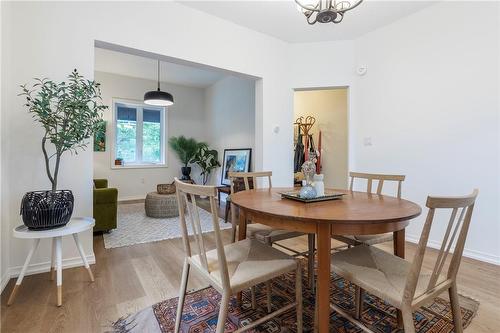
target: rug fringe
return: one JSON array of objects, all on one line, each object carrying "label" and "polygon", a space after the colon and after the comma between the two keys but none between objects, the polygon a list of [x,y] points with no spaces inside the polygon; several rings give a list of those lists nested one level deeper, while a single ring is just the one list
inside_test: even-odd
[{"label": "rug fringe", "polygon": [[133,316],[132,319],[130,314],[128,315],[120,318],[112,324],[113,331],[106,333],[127,333],[132,332],[132,331],[137,325],[136,321],[135,320]]}]

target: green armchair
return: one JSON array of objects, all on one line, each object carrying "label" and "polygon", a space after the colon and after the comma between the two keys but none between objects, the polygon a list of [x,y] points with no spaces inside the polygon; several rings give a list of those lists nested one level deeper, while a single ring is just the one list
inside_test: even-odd
[{"label": "green armchair", "polygon": [[95,221],[94,231],[104,231],[106,232],[117,227],[117,204],[118,190],[115,188],[108,188],[108,183],[107,179],[94,179],[93,202],[93,214]]}]

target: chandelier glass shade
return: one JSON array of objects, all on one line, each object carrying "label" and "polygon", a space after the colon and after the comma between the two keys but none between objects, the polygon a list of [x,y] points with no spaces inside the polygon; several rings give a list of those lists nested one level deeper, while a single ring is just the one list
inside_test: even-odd
[{"label": "chandelier glass shade", "polygon": [[305,15],[307,21],[311,26],[317,22],[322,23],[332,23],[339,24],[343,19],[344,13],[355,8],[363,2],[363,0],[347,0],[343,1],[331,0],[295,0],[297,5],[297,9]]}]

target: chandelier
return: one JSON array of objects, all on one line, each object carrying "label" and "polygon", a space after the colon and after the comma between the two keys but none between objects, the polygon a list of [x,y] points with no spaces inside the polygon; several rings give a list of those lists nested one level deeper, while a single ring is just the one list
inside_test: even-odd
[{"label": "chandelier", "polygon": [[340,23],[343,19],[344,13],[358,6],[363,0],[342,1],[332,0],[295,0],[297,7],[305,16],[309,24],[312,25],[317,22],[324,23],[328,23],[332,22],[336,24]]},{"label": "chandelier", "polygon": [[160,90],[160,60],[157,60],[157,79],[158,77],[157,86],[157,90],[149,91],[144,94],[144,103],[149,105],[160,106],[169,106],[174,104],[174,100],[172,95],[170,93]]}]

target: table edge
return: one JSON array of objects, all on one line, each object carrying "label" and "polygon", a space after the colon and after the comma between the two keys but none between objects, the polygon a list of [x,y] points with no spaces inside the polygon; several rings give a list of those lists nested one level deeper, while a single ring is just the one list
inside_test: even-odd
[{"label": "table edge", "polygon": [[[84,220],[91,222],[89,225],[85,225],[79,228],[78,228],[71,232],[62,234],[61,235],[57,235],[56,231],[63,230],[64,227],[51,229],[41,230],[32,230],[28,229],[20,231],[16,229],[22,226],[26,226],[24,224],[16,225],[12,230],[14,238],[25,239],[48,238],[69,235],[82,232],[88,230],[92,229],[95,225],[95,219],[92,217],[72,217],[70,221],[75,219]],[[39,235],[41,237],[35,237]]]},{"label": "table edge", "polygon": [[[333,224],[351,224],[355,223],[360,224],[374,224],[389,223],[406,221],[414,219],[422,214],[422,207],[414,202],[404,199],[400,199],[398,200],[403,200],[413,204],[418,207],[418,212],[407,216],[395,218],[379,219],[374,220],[360,219],[339,220],[329,219],[310,218],[294,216],[288,216],[273,213],[265,212],[251,208],[246,207],[239,204],[232,198],[230,203],[244,210],[253,214],[260,214],[270,216],[274,218],[285,220],[294,220],[304,222],[317,222]],[[359,193],[365,193],[367,192],[344,190],[341,191]],[[272,191],[276,192],[282,189],[282,188],[273,188]],[[396,197],[386,195],[381,196],[388,197],[399,199]],[[284,189],[291,189],[289,188],[283,188]],[[253,190],[247,190],[250,191],[255,191]],[[371,194],[374,195],[379,195],[377,194]]]}]

